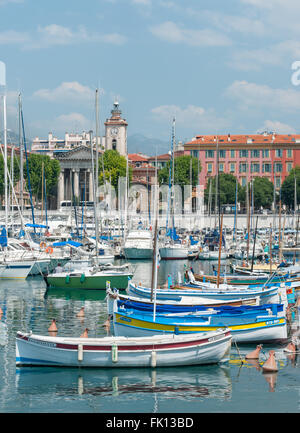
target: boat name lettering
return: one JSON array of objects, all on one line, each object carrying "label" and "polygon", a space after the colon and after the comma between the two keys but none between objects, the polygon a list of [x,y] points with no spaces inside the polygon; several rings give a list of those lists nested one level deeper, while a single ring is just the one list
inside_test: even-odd
[{"label": "boat name lettering", "polygon": [[45,346],[52,347],[56,347],[56,343],[47,342],[45,341],[41,341],[30,338],[28,338],[28,341]]},{"label": "boat name lettering", "polygon": [[120,320],[122,320],[127,322],[131,322],[131,319],[126,317],[122,317],[121,315]]},{"label": "boat name lettering", "polygon": [[279,319],[274,319],[276,320],[268,321],[267,320],[266,325],[271,325],[280,323]]},{"label": "boat name lettering", "polygon": [[215,335],[217,336],[213,336],[209,338],[208,339],[209,343],[211,341],[215,341],[223,338],[223,335]]}]

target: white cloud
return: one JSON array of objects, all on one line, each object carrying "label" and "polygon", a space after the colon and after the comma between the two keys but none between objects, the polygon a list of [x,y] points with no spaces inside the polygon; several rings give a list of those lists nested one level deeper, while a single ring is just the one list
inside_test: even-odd
[{"label": "white cloud", "polygon": [[267,107],[274,110],[279,111],[285,110],[286,111],[300,110],[300,95],[299,91],[292,89],[284,89],[272,88],[267,85],[262,85],[245,81],[235,81],[224,92],[225,96],[235,100],[239,104],[239,108],[245,109],[252,107],[256,109],[265,108]]},{"label": "white cloud", "polygon": [[134,4],[147,6],[151,6],[152,2],[151,0],[132,0],[130,1]]},{"label": "white cloud", "polygon": [[85,130],[86,131],[90,129],[91,127],[91,121],[83,115],[81,113],[71,112],[73,113],[65,114],[61,115],[56,118],[53,123],[53,129],[60,131],[66,131],[64,132],[71,131],[81,131]]},{"label": "white cloud", "polygon": [[76,31],[69,28],[55,24],[51,24],[43,27],[38,25],[36,32],[29,33],[27,32],[19,32],[11,30],[0,32],[0,44],[17,44],[26,49],[40,49],[60,45],[62,46],[74,44],[89,43],[106,43],[116,45],[123,45],[127,40],[126,36],[116,33],[110,33],[104,34],[96,33],[92,33],[86,30],[85,26],[80,26]]},{"label": "white cloud", "polygon": [[187,29],[180,27],[175,23],[171,21],[167,21],[161,24],[150,28],[151,33],[159,38],[168,42],[177,43],[182,43],[193,46],[223,46],[230,45],[231,43],[230,39],[226,36],[220,33],[210,29],[201,29],[193,30]]},{"label": "white cloud", "polygon": [[75,102],[73,101],[85,102],[83,101],[91,102],[94,97],[95,93],[90,87],[83,85],[76,81],[71,82],[63,82],[57,87],[53,89],[40,89],[34,92],[33,96],[42,99],[53,102],[57,102],[61,101],[66,102]]},{"label": "white cloud", "polygon": [[295,40],[287,40],[276,44],[274,44],[264,48],[249,50],[242,50],[234,52],[228,65],[234,68],[247,71],[252,70],[259,70],[263,67],[268,66],[274,66],[289,65],[292,60],[300,59],[300,42]]},{"label": "white cloud", "polygon": [[287,124],[283,123],[279,121],[265,120],[263,125],[257,132],[269,131],[278,133],[279,134],[294,134],[297,132],[294,128]]},{"label": "white cloud", "polygon": [[24,32],[20,32],[12,30],[10,30],[6,31],[0,32],[0,45],[16,44],[20,44],[22,45],[26,43],[30,40],[30,38],[28,34]]},{"label": "white cloud", "polygon": [[168,122],[170,125],[174,116],[176,120],[176,125],[186,128],[192,128],[196,131],[211,131],[216,132],[224,128],[227,128],[231,122],[228,119],[217,116],[213,109],[209,109],[207,110],[199,106],[189,105],[185,108],[175,105],[162,105],[152,109],[151,112],[156,121]]},{"label": "white cloud", "polygon": [[22,3],[25,1],[23,0],[0,0],[0,6],[1,6],[11,3]]}]

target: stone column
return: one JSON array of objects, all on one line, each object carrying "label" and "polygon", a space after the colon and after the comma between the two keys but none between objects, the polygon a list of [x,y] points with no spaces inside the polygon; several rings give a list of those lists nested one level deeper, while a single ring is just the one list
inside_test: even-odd
[{"label": "stone column", "polygon": [[58,189],[57,200],[58,198],[57,204],[57,208],[61,207],[60,206],[60,202],[64,200],[64,170],[62,169],[59,175],[58,184]]},{"label": "stone column", "polygon": [[73,174],[74,190],[74,196],[79,199],[79,171],[77,170],[73,170]]},{"label": "stone column", "polygon": [[89,201],[93,201],[94,199],[93,189],[93,185],[92,170],[89,169],[88,171],[89,175]]}]

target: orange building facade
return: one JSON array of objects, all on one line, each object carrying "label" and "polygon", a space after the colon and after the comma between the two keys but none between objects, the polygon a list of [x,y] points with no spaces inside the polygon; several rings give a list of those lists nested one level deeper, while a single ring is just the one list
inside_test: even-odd
[{"label": "orange building facade", "polygon": [[200,184],[205,186],[208,178],[216,175],[217,165],[219,168],[219,173],[229,173],[234,175],[243,187],[254,177],[266,177],[273,182],[277,190],[295,165],[300,165],[300,135],[288,134],[262,133],[264,134],[234,135],[199,135],[184,144],[184,153],[199,158],[201,163]]}]

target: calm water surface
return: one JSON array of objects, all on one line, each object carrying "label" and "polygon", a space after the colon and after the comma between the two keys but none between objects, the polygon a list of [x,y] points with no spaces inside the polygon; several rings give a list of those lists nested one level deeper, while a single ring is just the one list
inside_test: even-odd
[{"label": "calm water surface", "polygon": [[[85,291],[46,290],[43,278],[29,278],[24,282],[0,282],[0,306],[4,312],[0,326],[0,413],[7,413],[183,413],[205,413],[209,412],[236,413],[298,413],[300,406],[300,362],[297,356],[292,358],[284,354],[282,346],[264,346],[259,363],[242,362],[246,353],[254,349],[256,345],[233,347],[230,362],[224,365],[203,366],[162,369],[87,369],[65,368],[15,368],[15,335],[18,330],[46,334],[52,318],[56,318],[59,336],[79,336],[87,326],[90,336],[105,336],[103,324],[107,317],[104,293]],[[178,275],[191,262],[173,261],[161,262],[159,273],[159,283],[163,285],[169,273],[177,281]],[[151,278],[151,262],[134,262],[136,268],[134,281],[149,285]],[[269,349],[275,349],[279,370],[276,374],[262,374],[261,366],[267,358]],[[75,316],[83,305],[85,309],[85,318],[80,320]],[[193,266],[195,270],[204,269],[203,262],[194,262]],[[206,262],[206,272],[211,270],[211,264]],[[298,317],[294,316],[294,327],[297,327]]]}]

